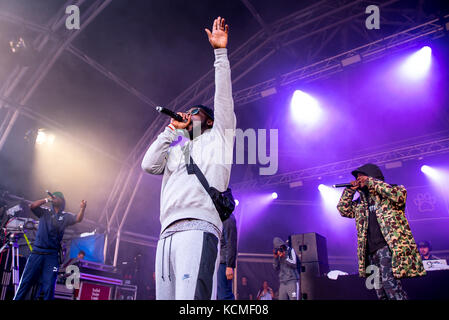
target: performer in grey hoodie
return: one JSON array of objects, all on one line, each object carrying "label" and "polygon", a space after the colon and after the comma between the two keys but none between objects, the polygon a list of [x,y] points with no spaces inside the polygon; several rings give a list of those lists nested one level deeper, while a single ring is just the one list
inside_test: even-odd
[{"label": "performer in grey hoodie", "polygon": [[297,256],[294,249],[286,245],[286,243],[281,239],[276,236],[273,240],[273,245],[274,247],[273,252],[274,256],[273,263],[273,268],[279,272],[279,279],[280,283],[279,294],[279,300],[299,300],[300,293],[299,292],[299,283],[300,279],[299,274],[297,267]]},{"label": "performer in grey hoodie", "polygon": [[[222,223],[218,213],[209,195],[194,174],[188,174],[186,166],[191,156],[205,176],[209,184],[222,192],[227,189],[230,177],[236,120],[234,112],[230,66],[227,56],[228,26],[223,18],[219,17],[213,23],[212,31],[205,29],[215,54],[215,87],[214,110],[201,105],[195,106],[185,113],[179,113],[185,122],[172,121],[158,137],[149,148],[142,162],[142,169],[151,174],[163,174],[161,193],[161,208],[160,212],[161,232],[156,255],[156,300],[185,299],[207,300],[216,298],[216,275],[219,263],[219,241],[221,237]],[[187,132],[190,139],[184,145],[170,146],[176,139],[180,131]]]}]

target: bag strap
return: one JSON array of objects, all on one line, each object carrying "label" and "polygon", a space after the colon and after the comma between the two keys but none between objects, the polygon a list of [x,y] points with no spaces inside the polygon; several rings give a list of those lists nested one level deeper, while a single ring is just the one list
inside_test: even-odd
[{"label": "bag strap", "polygon": [[184,153],[186,161],[186,168],[189,175],[191,174],[195,174],[202,185],[208,194],[211,196],[209,183],[199,167],[197,166],[187,149],[187,153],[186,150]]},{"label": "bag strap", "polygon": [[209,194],[210,186],[206,178],[196,163],[194,163],[193,158],[190,156],[191,165],[193,168],[194,173],[197,177],[201,183]]}]

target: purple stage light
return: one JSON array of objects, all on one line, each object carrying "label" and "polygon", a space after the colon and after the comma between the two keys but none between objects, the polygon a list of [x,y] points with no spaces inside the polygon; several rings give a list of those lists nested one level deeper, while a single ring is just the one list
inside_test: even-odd
[{"label": "purple stage light", "polygon": [[431,178],[435,179],[439,177],[442,174],[439,174],[437,170],[427,165],[423,165],[421,168],[421,171],[425,174]]},{"label": "purple stage light", "polygon": [[427,165],[423,165],[421,168],[421,171],[424,173],[428,173],[431,168],[428,166]]},{"label": "purple stage light", "polygon": [[312,125],[316,123],[319,119],[322,111],[317,100],[308,94],[300,90],[296,90],[293,95],[291,102],[290,108],[293,119],[298,123],[302,125]]},{"label": "purple stage light", "polygon": [[432,50],[429,46],[425,46],[407,58],[405,62],[401,66],[400,72],[404,79],[409,80],[416,80],[421,78],[425,76],[430,68],[432,59]]},{"label": "purple stage light", "polygon": [[447,187],[449,184],[449,170],[447,166],[441,166],[433,167],[426,165],[421,166],[421,170],[431,181],[433,185],[439,188],[446,194],[449,196],[449,193]]},{"label": "purple stage light", "polygon": [[336,189],[326,185],[322,184],[318,185],[318,189],[325,203],[330,205],[330,207],[334,210],[337,204],[341,194],[341,190],[340,189]]},{"label": "purple stage light", "polygon": [[271,196],[272,196],[272,199],[277,199],[278,198],[278,194],[275,192],[273,192]]},{"label": "purple stage light", "polygon": [[321,183],[318,187],[321,196],[322,202],[321,204],[323,212],[331,219],[332,225],[338,229],[347,228],[345,227],[352,228],[353,224],[350,219],[345,219],[341,217],[337,209],[337,205],[342,194],[342,190],[340,189],[333,188],[330,186]]},{"label": "purple stage light", "polygon": [[235,199],[235,206],[238,206],[239,204],[239,200]]}]

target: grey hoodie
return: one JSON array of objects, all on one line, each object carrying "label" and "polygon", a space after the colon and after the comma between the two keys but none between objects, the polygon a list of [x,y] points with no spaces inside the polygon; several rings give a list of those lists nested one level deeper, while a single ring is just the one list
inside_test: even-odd
[{"label": "grey hoodie", "polygon": [[274,249],[277,249],[284,245],[287,247],[287,252],[286,256],[282,258],[274,257],[273,264],[274,269],[279,272],[279,280],[281,283],[285,283],[289,281],[296,281],[299,279],[299,275],[297,267],[297,257],[294,249],[287,246],[283,240],[277,237],[273,238],[273,245]]},{"label": "grey hoodie", "polygon": [[161,233],[172,223],[178,220],[191,218],[203,220],[212,223],[221,231],[222,225],[219,215],[209,195],[194,174],[188,176],[184,152],[189,152],[195,162],[204,174],[210,185],[222,192],[226,190],[228,186],[231,172],[234,138],[236,123],[232,93],[231,72],[226,48],[214,49],[215,57],[215,86],[214,109],[214,121],[213,128],[207,130],[193,140],[186,143],[183,147],[179,145],[173,147],[169,146],[181,133],[168,127],[161,133],[148,149],[142,162],[142,169],[151,174],[163,174],[161,193],[161,206],[160,211]]}]

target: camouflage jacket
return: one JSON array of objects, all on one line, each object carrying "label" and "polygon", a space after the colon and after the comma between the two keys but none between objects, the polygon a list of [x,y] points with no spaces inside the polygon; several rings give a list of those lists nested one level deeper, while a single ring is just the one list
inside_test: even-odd
[{"label": "camouflage jacket", "polygon": [[[407,191],[404,186],[392,186],[380,180],[369,177],[367,181],[367,185],[370,193],[370,197],[374,197],[377,208],[377,220],[384,238],[388,245],[392,253],[392,268],[395,278],[422,276],[426,274],[424,267],[410,228],[404,212],[405,208]],[[355,218],[357,231],[358,244],[357,255],[358,253],[359,274],[362,278],[367,276],[366,271],[367,263],[366,248],[369,212],[367,199],[362,193],[359,201],[353,201],[354,191],[347,187],[343,193],[337,207],[341,215],[348,218]]]}]

